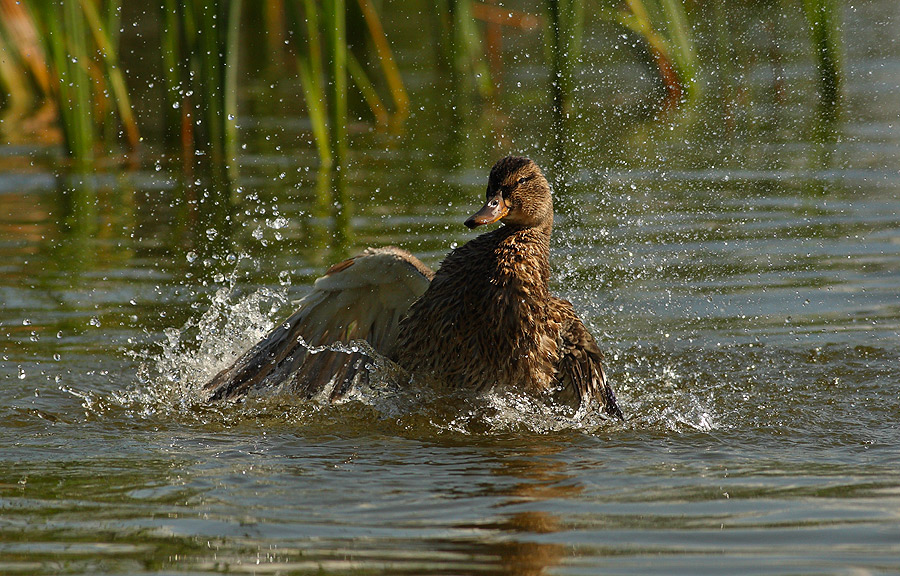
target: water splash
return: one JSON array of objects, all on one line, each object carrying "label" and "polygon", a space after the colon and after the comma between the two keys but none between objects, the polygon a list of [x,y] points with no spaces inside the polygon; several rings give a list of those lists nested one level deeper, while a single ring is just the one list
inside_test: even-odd
[{"label": "water splash", "polygon": [[136,385],[133,389],[120,395],[119,399],[124,405],[142,406],[145,411],[153,412],[188,409],[202,401],[199,388],[221,369],[225,368],[251,345],[260,339],[275,326],[270,318],[287,300],[286,291],[264,288],[243,297],[235,297],[233,285],[218,290],[210,298],[210,306],[200,317],[190,319],[180,328],[164,329],[164,338],[156,343],[157,350],[145,350],[134,354],[141,362],[138,369]]},{"label": "water splash", "polygon": [[722,428],[726,417],[721,402],[722,388],[731,386],[728,380],[714,378],[691,363],[685,364],[685,357],[678,355],[674,356],[655,347],[638,351],[618,352],[610,355],[622,370],[615,370],[614,385],[630,428],[639,429],[653,429],[665,432],[678,432],[693,431],[706,433]]},{"label": "water splash", "polygon": [[613,353],[611,361],[624,369],[613,380],[627,419],[624,424],[612,421],[599,410],[581,410],[511,391],[496,391],[477,395],[430,386],[410,379],[406,372],[368,347],[367,342],[339,343],[322,349],[349,353],[364,352],[367,358],[365,382],[354,387],[339,403],[329,406],[326,393],[308,401],[291,396],[290,386],[273,387],[242,402],[208,406],[200,387],[275,327],[279,311],[288,301],[285,287],[265,288],[238,298],[231,285],[211,294],[209,307],[199,318],[193,318],[179,328],[167,328],[154,349],[134,354],[140,361],[136,383],[130,390],[115,394],[111,401],[139,415],[169,414],[210,423],[210,417],[225,425],[258,418],[276,419],[296,425],[320,427],[309,420],[324,419],[320,425],[342,427],[347,417],[368,419],[366,426],[385,427],[395,433],[484,434],[524,432],[541,434],[572,430],[590,434],[618,428],[709,432],[721,426],[714,392],[697,385],[689,367],[677,363],[657,349]]}]

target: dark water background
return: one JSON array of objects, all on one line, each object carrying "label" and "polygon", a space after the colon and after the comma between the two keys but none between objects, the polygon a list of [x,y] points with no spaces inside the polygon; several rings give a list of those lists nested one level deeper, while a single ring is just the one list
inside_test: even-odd
[{"label": "dark water background", "polygon": [[[324,194],[295,78],[246,63],[242,97],[240,177],[232,189],[184,181],[173,155],[148,148],[140,171],[101,170],[79,187],[60,174],[56,150],[26,141],[0,149],[0,574],[105,573],[642,574],[895,574],[900,568],[900,4],[885,0],[848,4],[843,14],[846,84],[836,118],[824,113],[815,95],[815,73],[799,8],[780,16],[766,3],[733,3],[728,22],[734,49],[720,64],[707,67],[703,104],[659,120],[649,111],[661,94],[644,51],[617,28],[594,20],[588,25],[570,141],[570,166],[555,173],[558,213],[553,251],[554,291],[572,300],[603,346],[627,422],[574,421],[513,395],[445,400],[424,396],[386,397],[370,390],[339,406],[323,406],[278,398],[210,408],[197,401],[196,387],[222,364],[217,359],[271,328],[327,265],[368,245],[399,244],[435,266],[450,248],[473,237],[460,223],[480,204],[489,166],[506,152],[526,153],[552,172],[547,76],[539,33],[506,33],[504,90],[490,103],[446,83],[431,65],[416,17],[399,12],[385,16],[413,100],[413,113],[400,133],[374,131],[366,121],[354,122],[347,195],[339,210]],[[152,73],[140,69],[141,30],[131,31],[130,77],[154,94]],[[717,43],[709,27],[697,26],[698,41],[707,55]]]}]

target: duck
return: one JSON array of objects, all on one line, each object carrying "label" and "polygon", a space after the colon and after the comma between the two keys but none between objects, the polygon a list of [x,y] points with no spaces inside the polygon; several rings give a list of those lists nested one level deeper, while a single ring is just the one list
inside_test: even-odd
[{"label": "duck", "polygon": [[538,165],[526,156],[506,156],[495,163],[489,173],[484,205],[463,223],[470,229],[501,224],[449,252],[435,273],[409,252],[395,247],[370,248],[329,268],[286,320],[202,386],[209,402],[239,398],[251,391],[279,388],[307,398],[319,396],[331,402],[340,400],[369,376],[373,355],[388,359],[413,377],[407,380],[425,379],[452,390],[476,394],[505,390],[537,397],[548,397],[621,420],[625,420],[604,370],[603,353],[570,302],[550,293],[550,242],[553,223],[552,188]]}]

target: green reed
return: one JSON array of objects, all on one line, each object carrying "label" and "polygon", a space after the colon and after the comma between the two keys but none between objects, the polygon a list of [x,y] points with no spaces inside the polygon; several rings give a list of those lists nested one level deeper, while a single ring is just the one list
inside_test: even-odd
[{"label": "green reed", "polygon": [[575,85],[575,69],[581,50],[581,43],[584,18],[584,0],[547,0],[546,5],[547,12],[546,41],[551,73],[551,83],[555,160],[556,168],[553,172],[561,175],[567,172],[566,164],[568,156],[566,146],[568,130],[566,126]]},{"label": "green reed", "polygon": [[306,38],[306,46],[296,50],[298,71],[315,142],[318,150],[321,162],[325,165],[331,165],[333,156],[330,144],[331,138],[329,134],[327,104],[325,86],[322,42],[319,23],[319,11],[314,0],[302,0],[303,8],[301,13],[297,2],[288,2],[288,7],[295,38]]},{"label": "green reed", "polygon": [[644,38],[654,59],[667,92],[667,97],[663,105],[663,109],[672,109],[684,103],[695,101],[700,97],[699,69],[696,53],[690,33],[690,28],[682,0],[626,0],[628,10],[618,13],[618,19],[621,24]]},{"label": "green reed", "polygon": [[[120,128],[129,149],[135,152],[140,138],[124,76],[119,65],[117,52],[120,3],[116,0],[76,0],[63,2],[51,0],[33,0],[23,4],[24,11],[19,15],[28,17],[27,22],[17,22],[19,26],[30,24],[36,30],[43,55],[29,54],[29,63],[26,67],[34,78],[36,85],[46,85],[47,94],[56,105],[65,148],[75,171],[86,171],[93,165],[100,133],[113,134],[107,140],[115,140]],[[4,30],[4,37],[10,36],[11,30],[5,25],[0,25]],[[48,68],[46,72],[38,70],[37,61]]]},{"label": "green reed", "polygon": [[553,109],[555,115],[565,114],[569,107],[574,87],[575,67],[581,51],[581,42],[584,19],[584,0],[547,0],[546,4],[548,20],[546,28],[547,43],[551,72],[551,89],[553,96]]},{"label": "green reed", "polygon": [[[74,166],[83,171],[92,165],[100,142],[121,138],[132,152],[141,140],[131,101],[135,87],[127,85],[119,58],[120,0],[27,0],[22,4],[38,33],[47,71],[42,76],[32,54],[20,53],[12,27],[0,18],[0,51],[12,58],[0,58],[0,81],[8,94],[6,108],[23,108],[31,95],[47,93],[56,104],[65,145]],[[316,146],[324,166],[343,166],[348,149],[347,110],[352,90],[358,90],[380,126],[405,117],[411,105],[383,28],[376,1],[368,0],[302,0],[268,0],[286,19],[268,18],[263,21],[271,37],[286,39],[300,80]],[[208,158],[213,165],[233,167],[237,148],[237,72],[242,40],[239,30],[244,18],[242,0],[157,0],[160,34],[158,48],[166,100],[162,107],[168,141],[181,146],[187,170],[197,157]],[[691,34],[691,20],[704,17],[696,2],[686,11],[686,0],[629,0],[586,3],[582,0],[544,0],[547,58],[552,73],[549,91],[558,139],[574,96],[585,15],[598,11],[641,36],[646,41],[667,91],[664,109],[681,107],[700,98],[700,68]],[[491,5],[465,0],[436,0],[427,4],[437,23],[437,48],[455,94],[473,87],[486,97],[496,90],[485,53],[492,45],[484,39],[479,20]],[[834,109],[842,86],[838,0],[802,0],[818,70],[820,101]],[[347,12],[358,10],[371,54],[350,51],[346,25]],[[560,160],[564,159],[564,141],[559,141]]]},{"label": "green reed", "polygon": [[65,144],[74,169],[79,172],[87,171],[94,162],[94,116],[91,95],[91,79],[88,72],[88,53],[86,23],[79,4],[75,2],[59,3],[44,1],[32,6],[34,16],[42,27],[42,37],[49,64],[57,81],[52,85],[51,89],[57,103]]},{"label": "green reed", "polygon": [[207,2],[200,0],[163,0],[161,7],[162,19],[161,46],[167,108],[167,130],[170,140],[179,139],[186,164],[191,158],[209,155],[210,164],[216,171],[227,170],[233,175],[237,143],[237,61],[240,43],[239,32],[242,0],[222,0]]},{"label": "green reed", "polygon": [[344,0],[323,0],[322,4],[323,16],[322,20],[325,33],[326,74],[327,84],[328,118],[330,126],[330,145],[333,162],[339,171],[345,166],[347,150],[347,56],[348,48],[346,42],[346,17]]},{"label": "green reed", "polygon": [[[399,68],[394,58],[376,8],[371,0],[358,0],[369,34],[375,48],[378,61],[392,98],[395,109],[395,117],[402,119],[408,115],[409,105],[409,100]],[[355,80],[359,89],[364,93],[368,90],[364,85],[368,79],[367,75]],[[349,62],[357,62],[352,52],[348,52]],[[370,97],[366,97],[374,114],[376,109],[370,104],[375,100]],[[359,76],[354,74],[355,79]],[[371,86],[371,82],[367,83]]]},{"label": "green reed", "polygon": [[451,85],[465,87],[470,89],[473,85],[481,95],[487,97],[493,93],[494,87],[482,46],[481,33],[473,13],[473,0],[435,0],[428,4],[439,31],[437,42],[438,62],[451,76]]},{"label": "green reed", "polygon": [[843,81],[840,28],[840,3],[836,0],[803,0],[803,6],[818,73],[818,88],[820,101],[824,107],[835,107],[838,102]]},{"label": "green reed", "polygon": [[[351,81],[363,97],[379,124],[387,124],[391,115],[364,66],[349,48],[346,29],[347,7],[344,0],[286,0],[289,25],[292,32],[299,77],[316,146],[323,165],[339,167],[345,165],[348,146],[347,123],[348,96]],[[375,50],[375,59],[379,63],[394,105],[393,118],[404,118],[408,113],[409,99],[376,10],[370,0],[358,0],[358,4]]]},{"label": "green reed", "polygon": [[[96,5],[90,0],[81,0],[80,4],[88,27],[103,63],[102,69],[105,77],[105,83],[110,89],[113,107],[109,106],[111,114],[107,114],[108,124],[115,124],[111,112],[114,107],[117,112],[129,146],[132,151],[137,149],[140,138],[138,126],[134,116],[128,90],[118,57],[118,32],[120,28],[119,16],[122,2],[110,0],[105,3],[105,14],[101,14]],[[114,126],[110,131],[116,130]]]}]

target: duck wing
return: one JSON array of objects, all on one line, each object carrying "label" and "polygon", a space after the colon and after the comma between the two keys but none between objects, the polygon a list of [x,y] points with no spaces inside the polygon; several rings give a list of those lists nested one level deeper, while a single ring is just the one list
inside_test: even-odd
[{"label": "duck wing", "polygon": [[433,272],[408,252],[394,247],[376,248],[370,248],[359,255],[334,265],[316,281],[311,292],[298,302],[298,309],[264,338],[206,384],[203,389],[209,393],[209,400],[218,400],[240,396],[253,389],[287,384],[293,392],[308,397],[319,395],[329,384],[335,384],[328,397],[333,401],[346,393],[358,378],[367,374],[364,368],[371,355],[359,347],[339,347],[335,343],[348,343],[355,340],[365,340],[375,352],[384,355],[397,338],[398,324],[410,306],[429,286]]},{"label": "duck wing", "polygon": [[559,357],[556,376],[559,382],[567,391],[574,392],[582,406],[587,406],[593,401],[598,401],[606,414],[624,421],[623,413],[617,404],[614,392],[606,377],[602,362],[603,356],[594,339],[568,301],[555,297],[551,297],[551,313],[560,319],[561,327],[559,342]]}]

